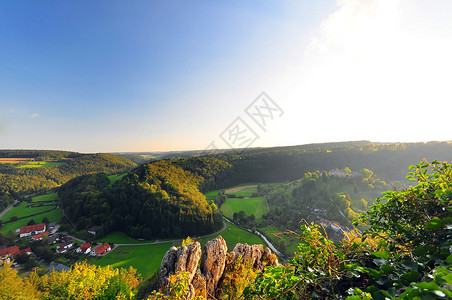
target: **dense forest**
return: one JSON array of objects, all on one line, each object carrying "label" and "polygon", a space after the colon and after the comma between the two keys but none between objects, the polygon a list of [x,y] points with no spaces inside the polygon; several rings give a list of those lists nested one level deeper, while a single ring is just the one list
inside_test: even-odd
[{"label": "dense forest", "polygon": [[[215,204],[208,204],[204,196],[198,189],[199,184],[204,181],[204,177],[185,170],[168,160],[163,160],[142,165],[130,172],[119,181],[111,184],[106,174],[97,174],[78,177],[68,182],[60,188],[59,194],[66,216],[75,222],[78,230],[87,229],[95,224],[101,226],[100,235],[116,230],[123,231],[132,237],[149,239],[157,237],[180,237],[190,235],[200,235],[212,232],[222,226],[222,217]],[[199,170],[199,174],[209,174],[209,168]]]},{"label": "dense forest", "polygon": [[[13,163],[0,163],[0,194],[7,194],[16,195],[22,193],[29,193],[58,186],[77,176],[100,172],[111,174],[126,171],[137,165],[136,164],[122,157],[110,154],[83,154],[72,152],[58,151],[24,150],[0,150],[0,159],[3,158],[31,159],[28,161]],[[40,167],[26,166],[31,162],[46,162],[51,164]]]},{"label": "dense forest", "polygon": [[318,170],[325,170],[349,168],[353,170],[369,169],[387,181],[398,181],[405,180],[405,176],[409,166],[417,163],[423,159],[432,160],[448,161],[452,160],[452,143],[446,142],[412,143],[373,143],[366,141],[352,142],[306,145],[286,147],[253,149],[249,149],[241,154],[229,152],[213,156],[228,162],[233,167],[218,175],[215,182],[210,185],[206,182],[205,189],[218,189],[246,182],[275,182],[292,181],[303,177],[306,172],[314,172]]}]

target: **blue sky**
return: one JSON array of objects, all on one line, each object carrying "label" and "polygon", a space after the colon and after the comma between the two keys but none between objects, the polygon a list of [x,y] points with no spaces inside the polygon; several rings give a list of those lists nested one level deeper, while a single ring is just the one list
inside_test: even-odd
[{"label": "blue sky", "polygon": [[[259,137],[252,146],[269,146],[363,139],[378,141],[406,141],[451,140],[447,118],[436,117],[436,111],[451,111],[450,79],[452,42],[452,4],[445,0],[422,1],[418,0],[377,0],[295,1],[1,1],[0,6],[0,148],[60,149],[88,152],[204,149],[212,141],[219,148],[229,147],[219,135],[239,116]],[[262,91],[266,92],[285,113],[268,122],[264,131],[244,111]],[[428,121],[436,122],[437,130],[410,125],[423,112]]]}]

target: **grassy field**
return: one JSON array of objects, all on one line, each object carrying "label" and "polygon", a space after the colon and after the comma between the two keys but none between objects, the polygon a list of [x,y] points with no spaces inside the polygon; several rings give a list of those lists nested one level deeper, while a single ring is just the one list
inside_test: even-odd
[{"label": "grassy field", "polygon": [[268,213],[268,208],[265,199],[262,197],[257,197],[253,198],[242,198],[244,199],[236,198],[228,198],[224,204],[222,205],[220,209],[225,216],[231,219],[233,218],[233,214],[242,210],[248,215],[254,214],[257,219],[261,219],[263,214]]},{"label": "grassy field", "polygon": [[134,243],[138,244],[143,243],[148,243],[153,241],[142,241],[133,239],[129,237],[124,233],[122,232],[114,231],[101,238],[96,240],[98,242],[105,242],[117,244],[130,244]]},{"label": "grassy field", "polygon": [[65,164],[65,162],[46,161],[42,161],[38,162],[33,162],[21,163],[16,165],[17,168],[33,168],[44,167],[48,167],[57,166]]},{"label": "grassy field", "polygon": [[263,240],[258,236],[247,231],[239,228],[231,224],[227,223],[227,226],[225,230],[219,234],[207,236],[199,240],[202,246],[204,246],[206,242],[211,240],[215,238],[220,235],[224,238],[228,246],[228,251],[232,251],[237,243],[260,244],[265,244]]},{"label": "grassy field", "polygon": [[[153,245],[120,246],[105,256],[100,258],[94,258],[90,257],[87,262],[102,266],[111,265],[117,268],[127,268],[131,266],[135,268],[144,277],[152,274],[157,271],[160,266],[161,260],[163,256],[173,244],[174,243],[169,242]],[[228,251],[232,251],[236,243],[260,244],[264,244],[263,240],[257,236],[227,223],[227,228],[222,232],[220,234],[212,235],[199,239],[202,246],[204,246],[206,242],[215,238],[220,235],[226,240],[228,247]],[[116,232],[109,235],[122,243],[126,243],[128,237],[122,234]],[[178,248],[182,243],[177,241],[174,245]],[[100,240],[104,241],[109,241],[107,237]]]},{"label": "grassy field", "polygon": [[55,193],[39,196],[33,198],[32,203],[24,202],[20,203],[17,207],[14,207],[9,211],[1,218],[5,221],[10,220],[11,216],[15,216],[19,218],[27,216],[45,211],[50,209],[57,205],[57,204],[50,206],[44,206],[30,207],[28,208],[26,207],[33,203],[38,203],[42,201],[48,201],[57,200],[57,194]]},{"label": "grassy field", "polygon": [[298,250],[298,245],[300,241],[297,235],[293,234],[283,234],[275,235],[275,233],[280,233],[285,232],[275,227],[262,227],[264,228],[259,228],[258,230],[265,234],[268,239],[269,239],[271,243],[277,246],[283,240],[286,245],[286,253],[287,253],[289,257],[294,255],[292,254]]},{"label": "grassy field", "polygon": [[128,173],[124,173],[122,174],[117,174],[108,176],[109,180],[110,180],[110,184],[112,184],[118,180],[122,180],[120,179]]},{"label": "grassy field", "polygon": [[[6,224],[0,228],[1,232],[5,233],[11,230],[15,231],[17,229],[26,225],[32,218],[36,223],[40,223],[44,217],[48,218],[50,222],[55,222],[59,221],[62,217],[62,212],[60,207],[56,209],[51,211],[27,218],[21,219],[11,223]],[[41,206],[26,208],[31,203],[26,202],[22,202],[18,207],[14,207],[3,216],[2,220],[6,221],[11,219],[12,216],[23,217],[49,210],[56,206],[57,204],[50,206]],[[57,200],[57,195],[58,194],[54,193],[33,197],[31,204],[38,203],[44,201],[50,201]]]},{"label": "grassy field", "polygon": [[[224,204],[222,205],[220,209],[225,216],[232,219],[234,213],[243,210],[248,215],[254,214],[257,220],[258,219],[262,218],[262,215],[268,213],[268,208],[265,199],[262,197],[252,197],[253,194],[257,192],[257,187],[258,183],[244,183],[236,186],[225,188],[226,194],[232,194],[243,197],[242,199],[238,198],[228,198]],[[218,194],[219,190],[215,190],[209,192],[205,194],[207,200],[213,201]],[[269,186],[278,186],[282,183],[266,183],[262,185]]]},{"label": "grassy field", "polygon": [[116,268],[128,268],[131,266],[136,269],[144,277],[151,275],[157,271],[158,271],[163,256],[169,249],[173,245],[170,243],[162,243],[164,244],[148,245],[126,246],[120,246],[105,256],[100,258],[89,258],[88,262],[94,264],[102,266],[110,265]]}]

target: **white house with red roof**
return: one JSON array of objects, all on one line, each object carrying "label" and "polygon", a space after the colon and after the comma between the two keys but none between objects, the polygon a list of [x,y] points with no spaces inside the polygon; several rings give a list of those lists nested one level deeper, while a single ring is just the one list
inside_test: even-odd
[{"label": "white house with red roof", "polygon": [[93,246],[89,243],[86,243],[80,246],[80,247],[76,249],[76,252],[79,253],[87,254],[91,252],[91,246]]},{"label": "white house with red roof", "polygon": [[111,251],[111,248],[109,244],[107,243],[103,243],[105,244],[102,244],[93,249],[90,253],[91,256],[98,256],[104,254],[106,252]]},{"label": "white house with red roof", "polygon": [[38,241],[43,239],[45,235],[46,236],[48,237],[50,234],[50,233],[46,231],[47,232],[42,233],[32,236],[32,240],[34,241]]},{"label": "white house with red roof", "polygon": [[19,250],[19,247],[17,246],[11,246],[13,247],[5,248],[0,250],[0,262],[3,262],[3,260],[14,257],[16,255],[24,253],[30,255],[32,252],[30,248],[22,249],[24,250]]},{"label": "white house with red roof", "polygon": [[44,233],[46,230],[46,224],[44,223],[40,223],[42,224],[37,224],[26,226],[20,228],[20,235],[21,239],[23,237],[40,234],[40,233]]}]

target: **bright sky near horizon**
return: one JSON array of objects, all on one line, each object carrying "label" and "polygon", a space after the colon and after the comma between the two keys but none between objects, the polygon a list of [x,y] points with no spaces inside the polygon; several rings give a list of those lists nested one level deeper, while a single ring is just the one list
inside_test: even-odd
[{"label": "bright sky near horizon", "polygon": [[[236,147],[241,140],[243,146],[272,146],[357,140],[414,142],[436,140],[452,140],[449,117],[452,107],[452,0],[377,0],[209,1],[6,1],[0,2],[0,149],[55,149],[88,152],[153,151],[203,149],[212,144],[219,148]],[[264,91],[272,100],[265,102],[260,98],[253,102]],[[229,133],[246,132],[242,139]]]}]

